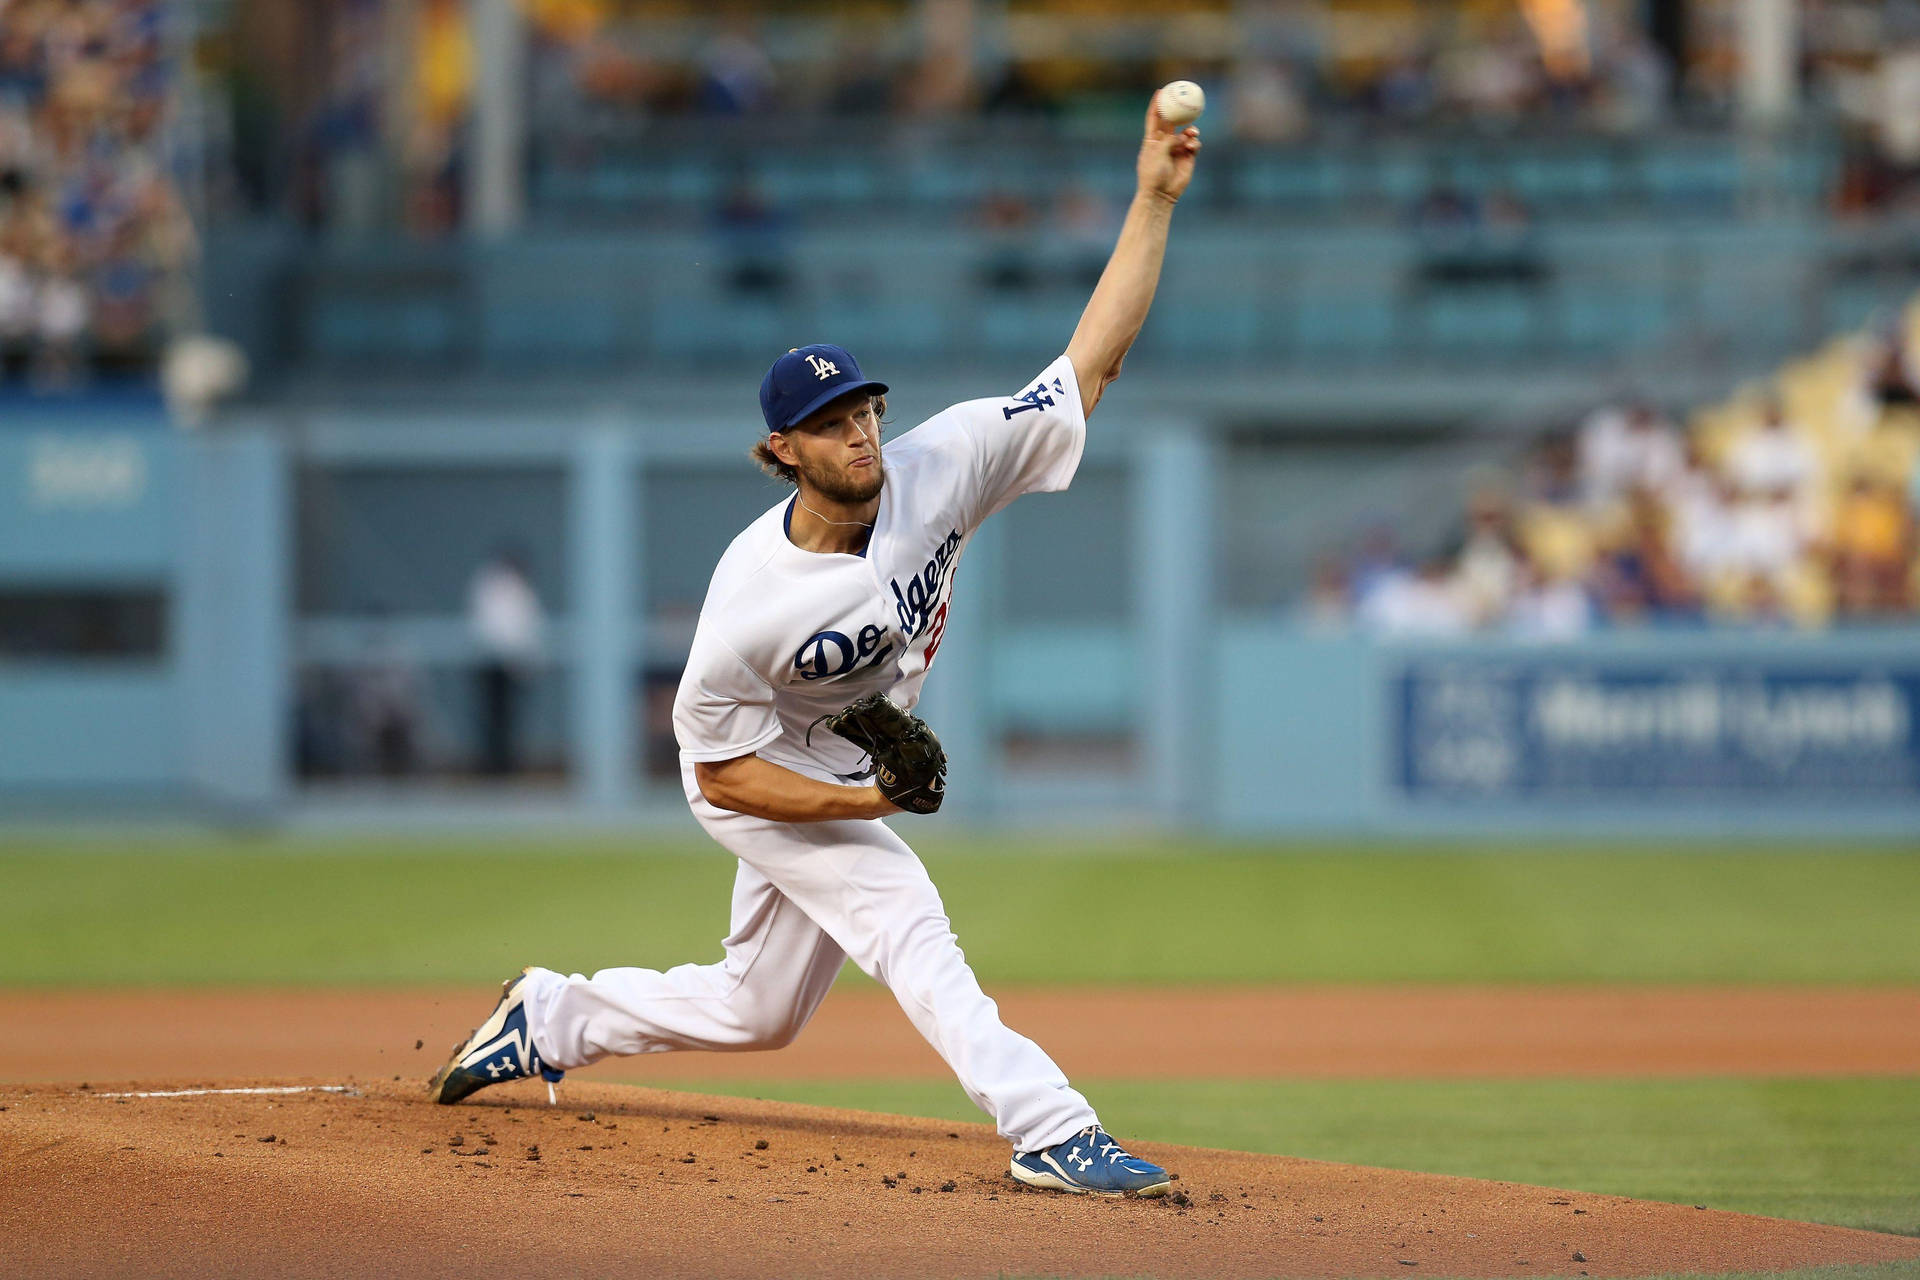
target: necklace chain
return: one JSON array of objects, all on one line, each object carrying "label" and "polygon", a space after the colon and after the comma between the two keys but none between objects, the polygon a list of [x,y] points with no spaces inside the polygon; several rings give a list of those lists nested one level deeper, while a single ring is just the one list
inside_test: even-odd
[{"label": "necklace chain", "polygon": [[840,521],[832,520],[822,515],[807,504],[796,493],[796,499],[801,507],[823,523],[833,526],[871,528],[873,522],[851,521]]}]

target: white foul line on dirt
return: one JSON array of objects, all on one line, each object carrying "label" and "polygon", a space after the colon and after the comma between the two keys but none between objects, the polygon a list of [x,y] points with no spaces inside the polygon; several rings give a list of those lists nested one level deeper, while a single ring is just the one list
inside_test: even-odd
[{"label": "white foul line on dirt", "polygon": [[100,1092],[92,1095],[101,1098],[162,1098],[219,1095],[283,1095],[316,1092],[340,1094],[351,1094],[356,1091],[347,1086],[292,1086],[288,1087],[256,1087],[208,1088],[162,1091],[122,1092]]}]

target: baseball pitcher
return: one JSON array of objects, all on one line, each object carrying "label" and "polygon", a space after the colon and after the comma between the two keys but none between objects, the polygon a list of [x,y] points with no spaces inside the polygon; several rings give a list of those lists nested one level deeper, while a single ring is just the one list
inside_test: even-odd
[{"label": "baseball pitcher", "polygon": [[570,976],[535,966],[507,984],[498,1005],[429,1085],[434,1101],[451,1104],[496,1081],[560,1073],[608,1057],[684,1050],[743,1051],[783,1047],[804,1028],[848,957],[893,992],[902,1009],[1012,1146],[1011,1175],[1028,1185],[1077,1193],[1160,1195],[1170,1187],[1168,1172],[1127,1152],[1102,1129],[1094,1109],[1039,1046],[1005,1026],[963,957],[937,891],[918,857],[882,819],[936,811],[945,792],[945,759],[931,730],[910,714],[943,643],[960,559],[979,524],[1022,494],[1065,490],[1082,456],[1087,420],[1137,336],[1154,294],[1175,204],[1189,184],[1201,144],[1197,129],[1169,126],[1151,106],[1137,162],[1137,188],[1114,250],[1064,353],[1011,396],[959,403],[882,446],[886,385],[866,378],[851,353],[829,344],[795,348],[774,361],[759,390],[766,431],[753,454],[796,491],[734,539],[712,577],[673,712],[686,796],[700,825],[739,860],[723,960],[659,971],[628,967]]}]

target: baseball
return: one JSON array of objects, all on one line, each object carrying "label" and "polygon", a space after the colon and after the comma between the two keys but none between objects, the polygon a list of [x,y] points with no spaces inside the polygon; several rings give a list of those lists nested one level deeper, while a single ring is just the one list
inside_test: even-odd
[{"label": "baseball", "polygon": [[1198,84],[1186,79],[1169,83],[1158,90],[1155,99],[1156,108],[1161,119],[1170,126],[1182,127],[1191,123],[1201,115],[1205,107],[1205,93]]}]

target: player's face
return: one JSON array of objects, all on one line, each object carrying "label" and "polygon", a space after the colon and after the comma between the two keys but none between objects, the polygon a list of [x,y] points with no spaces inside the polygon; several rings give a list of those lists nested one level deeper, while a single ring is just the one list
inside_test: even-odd
[{"label": "player's face", "polygon": [[863,393],[833,402],[781,434],[792,454],[791,461],[804,488],[832,502],[856,505],[870,501],[879,494],[884,484],[880,425],[871,397]]}]

